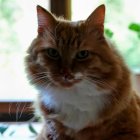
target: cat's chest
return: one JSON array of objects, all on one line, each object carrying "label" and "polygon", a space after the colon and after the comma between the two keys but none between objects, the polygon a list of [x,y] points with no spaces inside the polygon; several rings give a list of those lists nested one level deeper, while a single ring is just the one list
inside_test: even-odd
[{"label": "cat's chest", "polygon": [[107,91],[99,91],[94,87],[96,86],[92,85],[88,84],[89,85],[83,85],[70,89],[55,89],[51,88],[46,91],[41,91],[46,93],[42,93],[42,100],[46,107],[54,108],[59,111],[59,113],[54,115],[58,121],[62,122],[64,125],[70,128],[77,130],[79,130],[85,127],[90,124],[95,122],[98,117],[99,113],[104,107],[107,101],[107,99],[105,95]]}]

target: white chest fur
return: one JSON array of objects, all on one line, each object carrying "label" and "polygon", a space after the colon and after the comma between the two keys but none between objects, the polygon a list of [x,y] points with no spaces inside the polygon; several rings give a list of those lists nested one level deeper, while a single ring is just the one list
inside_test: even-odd
[{"label": "white chest fur", "polygon": [[102,110],[107,102],[107,98],[106,96],[109,91],[98,91],[93,83],[81,82],[82,83],[78,84],[74,87],[69,89],[51,88],[51,87],[41,91],[42,102],[48,107],[53,108],[60,111],[59,114],[55,114],[56,118],[57,119],[63,123],[64,125],[77,131],[87,126],[88,124],[93,123],[95,122],[97,118],[100,111],[101,110]]}]

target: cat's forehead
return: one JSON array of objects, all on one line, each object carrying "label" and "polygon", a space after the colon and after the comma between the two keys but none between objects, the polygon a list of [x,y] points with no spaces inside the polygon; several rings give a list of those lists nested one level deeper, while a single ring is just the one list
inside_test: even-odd
[{"label": "cat's forehead", "polygon": [[60,46],[66,45],[67,46],[79,46],[80,41],[81,42],[83,35],[83,30],[84,32],[83,25],[79,22],[65,22],[67,23],[62,22],[61,24],[60,22],[58,26],[56,26],[55,34],[56,36],[57,45]]},{"label": "cat's forehead", "polygon": [[82,35],[84,25],[79,21],[77,22],[66,21],[68,22],[59,22],[55,28],[55,31],[57,35],[64,36],[69,36],[74,37],[80,35],[78,36]]}]

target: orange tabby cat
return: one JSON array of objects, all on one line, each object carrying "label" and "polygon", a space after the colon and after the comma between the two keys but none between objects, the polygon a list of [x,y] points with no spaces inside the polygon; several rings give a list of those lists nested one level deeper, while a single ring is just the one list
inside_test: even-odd
[{"label": "orange tabby cat", "polygon": [[38,104],[44,118],[44,127],[37,139],[40,140],[140,140],[140,100],[137,94],[133,91],[131,83],[130,74],[129,70],[120,56],[111,44],[104,38],[104,28],[105,6],[101,4],[85,21],[72,22],[56,17],[41,7],[37,5],[38,25],[38,36],[36,37],[28,51],[28,55],[26,58],[27,69],[30,80],[31,78],[31,83],[35,85],[39,91]]}]

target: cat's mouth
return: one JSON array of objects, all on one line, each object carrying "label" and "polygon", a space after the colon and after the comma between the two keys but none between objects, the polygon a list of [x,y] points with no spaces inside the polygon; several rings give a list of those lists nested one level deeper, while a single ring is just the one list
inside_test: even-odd
[{"label": "cat's mouth", "polygon": [[83,79],[75,79],[77,80],[69,81],[62,81],[58,84],[62,87],[65,88],[70,88],[74,86],[74,85],[78,83]]},{"label": "cat's mouth", "polygon": [[67,75],[63,76],[65,75],[59,76],[51,76],[50,78],[52,82],[54,85],[55,86],[63,88],[70,88],[81,82],[83,78],[83,75],[79,73],[78,73],[74,75]]},{"label": "cat's mouth", "polygon": [[70,88],[79,83],[83,80],[81,79],[74,79],[69,81],[67,80],[60,80],[62,81],[58,80],[60,81],[55,80],[53,83],[55,86],[63,88]]}]

